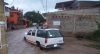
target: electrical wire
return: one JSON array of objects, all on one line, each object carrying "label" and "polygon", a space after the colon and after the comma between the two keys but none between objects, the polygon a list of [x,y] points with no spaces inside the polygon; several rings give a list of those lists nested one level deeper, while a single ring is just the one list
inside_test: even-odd
[{"label": "electrical wire", "polygon": [[45,12],[45,6],[44,8],[43,0],[40,0],[44,10]]},{"label": "electrical wire", "polygon": [[47,0],[46,1],[46,14],[47,12]]},{"label": "electrical wire", "polygon": [[9,7],[12,5],[15,0],[13,0]]}]

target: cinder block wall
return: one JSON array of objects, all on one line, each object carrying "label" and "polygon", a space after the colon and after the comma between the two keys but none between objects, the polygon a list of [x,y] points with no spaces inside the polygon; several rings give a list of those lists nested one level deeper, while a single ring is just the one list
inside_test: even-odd
[{"label": "cinder block wall", "polygon": [[[93,32],[93,31],[98,29],[98,27],[96,23],[94,22],[96,21],[100,22],[100,19],[99,8],[93,8],[95,9],[90,9],[76,10],[69,11],[57,12],[48,13],[47,16],[47,21],[49,25],[49,28],[56,28],[60,29],[63,35],[66,36],[82,35],[87,35],[89,33]],[[53,25],[53,21],[60,21],[60,25]]]}]

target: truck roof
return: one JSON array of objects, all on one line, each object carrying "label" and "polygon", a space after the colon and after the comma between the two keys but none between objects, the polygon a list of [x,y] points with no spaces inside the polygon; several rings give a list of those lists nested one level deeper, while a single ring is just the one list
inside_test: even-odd
[{"label": "truck roof", "polygon": [[[49,28],[47,29],[34,29],[37,30],[60,30],[56,28]],[[34,30],[33,28],[32,30]]]}]

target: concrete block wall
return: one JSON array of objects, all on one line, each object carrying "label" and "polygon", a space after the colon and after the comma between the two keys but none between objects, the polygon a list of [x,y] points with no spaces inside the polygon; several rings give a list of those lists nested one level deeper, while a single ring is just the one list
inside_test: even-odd
[{"label": "concrete block wall", "polygon": [[80,7],[81,9],[85,8],[89,8],[93,6],[95,3],[93,2],[80,2]]},{"label": "concrete block wall", "polygon": [[[80,11],[82,10],[77,10],[75,14],[75,12],[73,9],[72,11],[60,12],[48,13],[47,20],[48,23],[50,28],[56,28],[60,29],[64,36],[73,36],[75,34],[79,34],[84,33],[82,35],[85,33],[90,33],[98,29],[98,27],[95,21],[96,21],[100,22],[100,16],[98,12],[100,10],[98,9],[95,10],[97,11],[93,11],[94,9],[89,9],[91,10],[87,9],[88,10],[86,11],[90,13],[85,14],[86,12],[85,10],[86,10],[85,8],[84,12]],[[60,25],[53,25],[53,21],[60,21]],[[91,12],[92,10],[93,12]],[[95,13],[97,14],[94,14]]]},{"label": "concrete block wall", "polygon": [[97,29],[97,26],[95,22],[96,20],[96,16],[88,15],[77,15],[75,18],[75,27],[76,31],[79,30],[77,31],[82,31],[86,32],[88,30],[89,31]]},{"label": "concrete block wall", "polygon": [[53,12],[47,14],[68,14],[81,15],[100,15],[100,8],[92,8],[90,9],[81,9],[73,10],[65,11]]}]

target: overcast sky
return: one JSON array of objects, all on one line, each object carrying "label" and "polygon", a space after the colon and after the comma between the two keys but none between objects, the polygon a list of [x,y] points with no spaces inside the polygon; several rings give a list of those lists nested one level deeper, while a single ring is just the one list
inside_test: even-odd
[{"label": "overcast sky", "polygon": [[[9,6],[7,7],[15,6],[16,9],[18,6],[19,9],[23,9],[24,14],[25,12],[34,10],[39,11],[42,13],[46,12],[46,0],[14,0],[16,1],[12,0],[3,0],[8,3],[10,4],[6,6]],[[47,0],[47,10],[48,12],[52,12],[57,11],[55,8],[56,3],[61,2],[68,1],[70,0]],[[99,0],[94,0],[97,1]],[[43,7],[44,5],[44,9]],[[91,0],[89,0],[89,1],[90,1]],[[14,2],[13,3],[13,1],[14,1]],[[42,3],[43,3],[43,4],[42,5]]]}]

